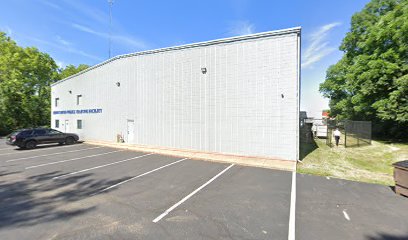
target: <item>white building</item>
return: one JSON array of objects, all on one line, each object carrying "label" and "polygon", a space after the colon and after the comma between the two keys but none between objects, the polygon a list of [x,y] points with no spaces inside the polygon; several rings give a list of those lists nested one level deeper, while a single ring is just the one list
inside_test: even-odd
[{"label": "white building", "polygon": [[299,149],[299,89],[300,67],[300,28],[287,29],[173,47],[128,54],[115,57],[52,85],[52,127],[61,131],[78,133],[83,140],[94,140],[110,142],[116,142],[118,134],[122,135],[125,142],[138,145],[163,147],[178,149],[289,160],[297,160]]}]

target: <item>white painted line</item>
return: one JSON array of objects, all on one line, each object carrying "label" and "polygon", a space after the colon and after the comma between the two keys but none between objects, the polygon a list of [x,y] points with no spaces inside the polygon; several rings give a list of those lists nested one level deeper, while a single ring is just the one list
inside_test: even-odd
[{"label": "white painted line", "polygon": [[42,155],[32,156],[30,157],[20,158],[8,160],[5,162],[11,162],[23,160],[36,158],[41,157],[56,155],[67,153],[83,151],[88,150],[101,148],[103,147],[91,147],[93,148],[88,148],[76,150],[60,152],[48,154]]},{"label": "white painted line", "polygon": [[165,168],[183,161],[187,160],[189,158],[185,158],[165,165],[152,170],[136,176],[129,179],[125,180],[113,185],[103,189],[98,192],[99,193],[100,193],[104,192],[108,190],[116,187],[123,184],[136,179],[154,172],[159,170]]},{"label": "white painted line", "polygon": [[346,220],[350,221],[350,218],[346,211],[346,209],[345,209],[342,211],[344,216]]},{"label": "white painted line", "polygon": [[29,169],[41,167],[51,165],[62,163],[74,161],[82,159],[94,157],[99,156],[105,155],[113,153],[125,151],[126,150],[116,150],[118,151],[114,151],[98,154],[92,155],[81,157],[70,159],[64,160],[53,162],[38,165],[30,166],[25,168],[26,170]]},{"label": "white painted line", "polygon": [[169,213],[187,200],[202,189],[212,182],[236,164],[232,164],[230,165],[222,171],[213,177],[205,183],[195,190],[178,202],[169,208],[164,212],[153,220],[153,223],[157,223],[159,221]]},{"label": "white painted line", "polygon": [[68,176],[80,173],[85,172],[96,169],[121,163],[136,159],[151,155],[153,155],[153,153],[149,153],[151,154],[146,154],[144,155],[131,158],[119,161],[118,161],[111,163],[98,166],[86,169],[74,172],[73,172],[66,174],[51,178],[53,179],[57,179]]},{"label": "white painted line", "polygon": [[[40,149],[24,150],[15,150],[15,152],[10,153],[6,153],[0,154],[0,156],[5,155],[9,155],[23,153],[29,153],[34,152],[47,150],[54,149],[66,148],[70,147],[81,146],[83,145],[72,144],[74,145],[68,145],[56,147],[55,146],[53,147],[45,147]],[[15,149],[14,147],[13,149]]]},{"label": "white painted line", "polygon": [[295,240],[295,221],[296,215],[295,217],[296,205],[296,171],[293,171],[292,174],[291,194],[291,201],[290,208],[289,223],[288,236],[288,240]]}]

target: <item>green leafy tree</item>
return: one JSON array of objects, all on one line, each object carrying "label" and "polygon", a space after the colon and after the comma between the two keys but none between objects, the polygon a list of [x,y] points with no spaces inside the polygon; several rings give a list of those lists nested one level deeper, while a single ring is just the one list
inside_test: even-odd
[{"label": "green leafy tree", "polygon": [[340,119],[371,120],[375,125],[374,130],[381,130],[373,133],[397,137],[406,137],[408,133],[408,0],[372,0],[362,11],[353,15],[351,22],[351,28],[344,39],[340,47],[344,54],[341,60],[327,70],[326,79],[320,86],[320,91],[325,97],[330,98],[331,115]]},{"label": "green leafy tree", "polygon": [[15,129],[22,128],[49,125],[50,119],[50,84],[59,80],[71,76],[89,67],[86,65],[82,64],[77,67],[69,65],[63,69],[58,69],[56,63],[48,54],[44,53],[33,47],[24,48],[19,46],[9,37],[4,33],[0,31],[0,135],[6,134]]},{"label": "green leafy tree", "polygon": [[68,65],[64,68],[60,70],[59,77],[60,79],[64,79],[68,77],[78,73],[88,68],[89,66],[85,64],[81,64],[77,66],[79,67],[75,67],[74,65]]},{"label": "green leafy tree", "polygon": [[7,133],[14,129],[34,126],[49,125],[50,113],[50,84],[57,79],[57,66],[53,59],[47,54],[38,51],[38,49],[32,47],[24,48],[20,47],[4,33],[0,31],[0,134]]}]

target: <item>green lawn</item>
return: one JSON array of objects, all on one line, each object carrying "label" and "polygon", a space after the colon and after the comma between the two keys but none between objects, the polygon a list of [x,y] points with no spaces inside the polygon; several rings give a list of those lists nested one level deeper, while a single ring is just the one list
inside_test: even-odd
[{"label": "green lawn", "polygon": [[389,143],[376,141],[372,141],[372,145],[361,147],[348,148],[340,147],[335,147],[331,148],[326,145],[324,139],[317,139],[315,144],[301,144],[301,157],[303,160],[297,166],[297,172],[323,176],[327,176],[344,179],[358,181],[381,184],[390,186],[394,185],[393,176],[393,170],[392,163],[403,160],[408,160],[408,143]]}]

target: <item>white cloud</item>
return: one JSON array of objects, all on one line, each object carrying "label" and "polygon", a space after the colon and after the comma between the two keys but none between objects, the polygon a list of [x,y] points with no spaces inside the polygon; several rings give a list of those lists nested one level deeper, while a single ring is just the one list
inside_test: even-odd
[{"label": "white cloud", "polygon": [[[123,45],[126,45],[135,49],[136,50],[144,50],[148,48],[148,43],[147,45],[144,41],[127,36],[122,35],[118,35],[112,34],[112,41]],[[70,25],[76,29],[80,31],[88,33],[105,39],[109,39],[109,35],[108,33],[96,31],[86,26],[74,23]]]},{"label": "white cloud", "polygon": [[57,59],[55,61],[58,67],[60,68],[64,68],[68,65],[66,63]]},{"label": "white cloud", "polygon": [[[67,5],[68,5],[77,12],[99,23],[106,24],[109,22],[109,15],[103,11],[102,11],[98,9],[93,6],[90,6],[84,3],[89,1],[79,1],[67,0],[63,0],[63,2]],[[108,2],[106,0],[106,6],[108,6]]]},{"label": "white cloud", "polygon": [[251,34],[255,32],[255,26],[249,22],[247,21],[237,21],[233,23],[232,23],[230,27],[229,28],[228,35],[235,36],[239,35],[238,36]]},{"label": "white cloud", "polygon": [[236,16],[243,16],[248,10],[248,8],[251,2],[251,0],[229,0],[229,3],[232,8],[232,9]]},{"label": "white cloud", "polygon": [[72,44],[72,43],[62,38],[61,36],[57,35],[56,38],[57,41],[61,44],[65,46],[71,46]]},{"label": "white cloud", "polygon": [[41,3],[55,9],[62,10],[62,8],[58,5],[56,3],[45,0],[41,0],[40,3]]},{"label": "white cloud", "polygon": [[72,27],[77,29],[78,30],[88,33],[96,35],[102,37],[106,37],[109,35],[107,34],[95,31],[88,27],[78,24],[72,23],[74,24],[71,24]]},{"label": "white cloud", "polygon": [[8,26],[3,26],[5,27],[0,28],[0,30],[4,31],[9,37],[12,37],[13,33],[12,29]]},{"label": "white cloud", "polygon": [[30,37],[26,37],[29,39],[36,42],[52,47],[63,51],[72,53],[86,57],[94,60],[101,61],[103,60],[99,57],[85,52],[79,49],[77,49],[71,46],[62,46],[61,44],[44,40],[38,38]]},{"label": "white cloud", "polygon": [[303,58],[302,63],[302,68],[312,68],[314,64],[321,60],[321,59],[335,51],[336,49],[335,47],[329,46],[329,41],[327,40],[329,32],[335,27],[341,25],[338,21],[333,23],[327,24],[322,26],[310,35],[308,41],[309,43],[302,57]]}]

